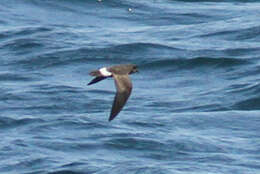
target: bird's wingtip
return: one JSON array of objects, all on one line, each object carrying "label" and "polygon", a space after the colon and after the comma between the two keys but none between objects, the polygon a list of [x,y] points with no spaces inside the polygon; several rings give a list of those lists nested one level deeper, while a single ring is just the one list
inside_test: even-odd
[{"label": "bird's wingtip", "polygon": [[108,121],[111,122],[116,116],[117,115],[111,114],[109,117]]},{"label": "bird's wingtip", "polygon": [[113,119],[113,117],[110,116],[108,120],[110,123]]}]

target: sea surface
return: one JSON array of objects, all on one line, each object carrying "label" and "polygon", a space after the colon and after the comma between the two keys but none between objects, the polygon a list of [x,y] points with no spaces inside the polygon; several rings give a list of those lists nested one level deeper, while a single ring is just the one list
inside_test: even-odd
[{"label": "sea surface", "polygon": [[[227,0],[221,1],[211,0],[48,0],[0,0],[0,160],[0,174],[255,174],[260,173],[260,0]],[[128,63],[138,64],[139,72],[131,75],[133,86],[132,94],[124,108],[112,122],[108,120],[115,93],[114,79],[105,80],[90,86],[86,85],[92,78],[88,72],[101,67]]]}]

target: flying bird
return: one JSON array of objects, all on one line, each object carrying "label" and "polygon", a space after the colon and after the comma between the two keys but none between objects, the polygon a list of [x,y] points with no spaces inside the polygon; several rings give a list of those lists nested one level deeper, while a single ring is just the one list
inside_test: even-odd
[{"label": "flying bird", "polygon": [[109,119],[109,121],[113,120],[121,110],[125,104],[131,93],[132,87],[131,79],[129,78],[129,74],[133,73],[138,72],[137,65],[131,64],[124,64],[120,65],[117,65],[109,67],[104,67],[98,70],[96,70],[92,71],[88,74],[95,77],[93,80],[88,83],[88,85],[91,85],[107,78],[112,77],[114,78],[114,80],[117,92],[116,93],[111,111]]}]

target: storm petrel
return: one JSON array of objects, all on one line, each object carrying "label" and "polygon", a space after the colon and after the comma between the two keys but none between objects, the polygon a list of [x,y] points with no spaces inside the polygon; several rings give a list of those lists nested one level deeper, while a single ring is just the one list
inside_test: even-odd
[{"label": "storm petrel", "polygon": [[123,65],[119,65],[108,67],[104,67],[98,70],[96,70],[92,71],[88,74],[95,77],[93,80],[88,83],[88,85],[89,85],[93,84],[110,77],[113,77],[114,79],[115,84],[117,92],[116,93],[111,111],[109,119],[109,121],[113,120],[121,110],[125,104],[131,93],[132,88],[132,84],[130,79],[128,75],[133,73],[138,72],[137,66],[133,64],[121,64]]}]

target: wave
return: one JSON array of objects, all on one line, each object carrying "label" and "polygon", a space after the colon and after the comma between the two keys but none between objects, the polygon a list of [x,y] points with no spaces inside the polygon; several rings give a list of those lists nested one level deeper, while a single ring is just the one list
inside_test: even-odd
[{"label": "wave", "polygon": [[[224,57],[220,56],[204,57],[202,56],[194,57],[194,54],[202,54],[201,51],[194,51],[182,49],[177,48],[165,45],[150,43],[131,43],[127,44],[123,44],[101,48],[81,47],[70,49],[60,49],[59,51],[53,50],[27,57],[21,60],[16,60],[10,64],[22,65],[26,67],[37,68],[45,68],[69,64],[80,63],[102,63],[107,64],[108,62],[113,65],[113,62],[118,63],[124,62],[125,63],[131,62],[139,65],[145,69],[150,66],[155,67],[175,66],[188,68],[202,66],[208,66],[223,67],[246,64],[250,62],[248,59],[244,59]],[[15,49],[20,49],[24,51],[27,47],[41,47],[42,45],[37,42],[33,40],[18,40],[19,42],[15,44]],[[237,48],[236,50],[229,50],[223,51],[231,54],[234,52],[238,52]],[[249,50],[239,50],[245,54]],[[210,54],[205,51],[205,54]],[[253,51],[257,51],[255,48]]]},{"label": "wave", "polygon": [[[90,53],[87,49],[80,50],[89,54],[84,56],[85,53],[81,56],[80,55],[76,55],[77,53],[73,51],[71,52],[61,52],[60,55],[56,54],[48,54],[29,59],[17,61],[12,64],[19,67],[21,66],[29,70],[38,70],[49,68],[56,68],[62,66],[78,66],[82,64],[87,66],[82,73],[85,74],[90,71],[90,64],[94,68],[110,65],[116,64],[133,63],[137,64],[141,72],[145,73],[153,71],[154,72],[166,73],[173,72],[183,70],[192,70],[199,71],[206,68],[210,70],[211,72],[220,69],[229,71],[229,70],[233,71],[235,68],[248,66],[252,64],[252,61],[247,59],[221,58],[199,57],[192,58],[188,59],[180,58],[166,58],[162,59],[156,58],[145,59],[135,58],[106,58],[106,55],[96,56],[97,52]],[[25,81],[29,81],[35,79],[37,74],[30,78],[26,75],[6,74],[0,74],[0,80],[4,81],[12,81],[16,80]],[[233,74],[231,78],[237,78],[233,75],[240,75],[238,74]]]},{"label": "wave", "polygon": [[233,108],[236,110],[249,110],[247,111],[251,110],[249,111],[254,110],[260,110],[260,96],[256,97],[254,97],[238,102],[237,103],[233,105]]},{"label": "wave", "polygon": [[259,28],[260,26],[254,26],[249,28],[243,29],[235,29],[227,31],[219,31],[211,33],[209,33],[197,36],[195,37],[211,38],[215,37],[220,38],[224,38],[226,40],[232,40],[236,41],[239,40],[239,41],[243,40],[248,41],[246,40],[253,41],[259,41],[260,39],[259,34],[260,36],[260,30]]},{"label": "wave", "polygon": [[39,33],[49,32],[53,30],[49,27],[37,26],[31,26],[29,27],[20,27],[8,28],[8,30],[6,30],[2,31],[0,35],[0,39],[11,39],[17,37],[15,38],[21,37],[32,36]]},{"label": "wave", "polygon": [[21,126],[25,126],[29,124],[42,123],[44,122],[44,120],[39,118],[24,118],[16,119],[8,117],[0,117],[0,125],[1,129],[5,130],[7,128],[11,128]]},{"label": "wave", "polygon": [[177,0],[175,1],[186,2],[195,2],[193,3],[200,2],[211,2],[220,3],[235,2],[243,3],[256,2],[256,3],[260,1],[256,0],[226,0],[219,2],[221,1],[215,0]]},{"label": "wave", "polygon": [[230,86],[229,87],[230,90],[227,93],[230,95],[238,94],[242,94],[246,96],[249,96],[257,94],[260,92],[260,87],[258,83],[253,83],[253,84],[249,82],[241,84],[234,84]]},{"label": "wave", "polygon": [[[26,39],[22,38],[20,39],[16,39],[8,42],[2,47],[5,49],[11,49],[9,50],[14,51],[19,54],[24,53],[30,53],[32,50],[32,48],[36,49],[35,48],[43,46],[43,45],[39,40],[27,38]],[[28,49],[28,52],[24,51],[27,49]]]},{"label": "wave", "polygon": [[[59,169],[59,170],[47,173],[48,174],[85,174],[85,172],[80,172],[72,170],[65,169],[63,170]],[[90,173],[94,173],[92,172],[94,171],[90,172]]]},{"label": "wave", "polygon": [[27,77],[23,75],[14,73],[0,73],[0,81],[16,81],[14,82],[21,81],[31,81],[32,79],[31,77]]},{"label": "wave", "polygon": [[[113,46],[102,48],[81,48],[67,49],[56,51],[49,51],[44,53],[40,53],[32,56],[27,57],[21,60],[15,60],[10,62],[9,64],[21,66],[21,65],[26,68],[35,69],[47,68],[69,64],[80,63],[97,63],[104,62],[104,64],[112,61],[123,62],[132,62],[130,61],[137,62],[140,58],[141,52],[156,50],[179,50],[177,49],[157,44],[141,43],[134,43],[132,44],[125,44]],[[27,47],[41,46],[36,44],[32,41],[28,40],[24,43],[22,39],[21,44],[13,42],[16,48],[12,49],[19,49],[23,50]]]},{"label": "wave", "polygon": [[150,61],[141,65],[141,67],[147,70],[152,69],[150,70],[154,70],[154,68],[158,68],[160,69],[169,67],[179,69],[191,69],[203,67],[210,68],[223,68],[237,66],[248,64],[250,64],[250,61],[248,60],[243,59],[225,58],[220,58],[200,57],[194,57],[196,58],[186,59],[166,59],[160,60]]}]

